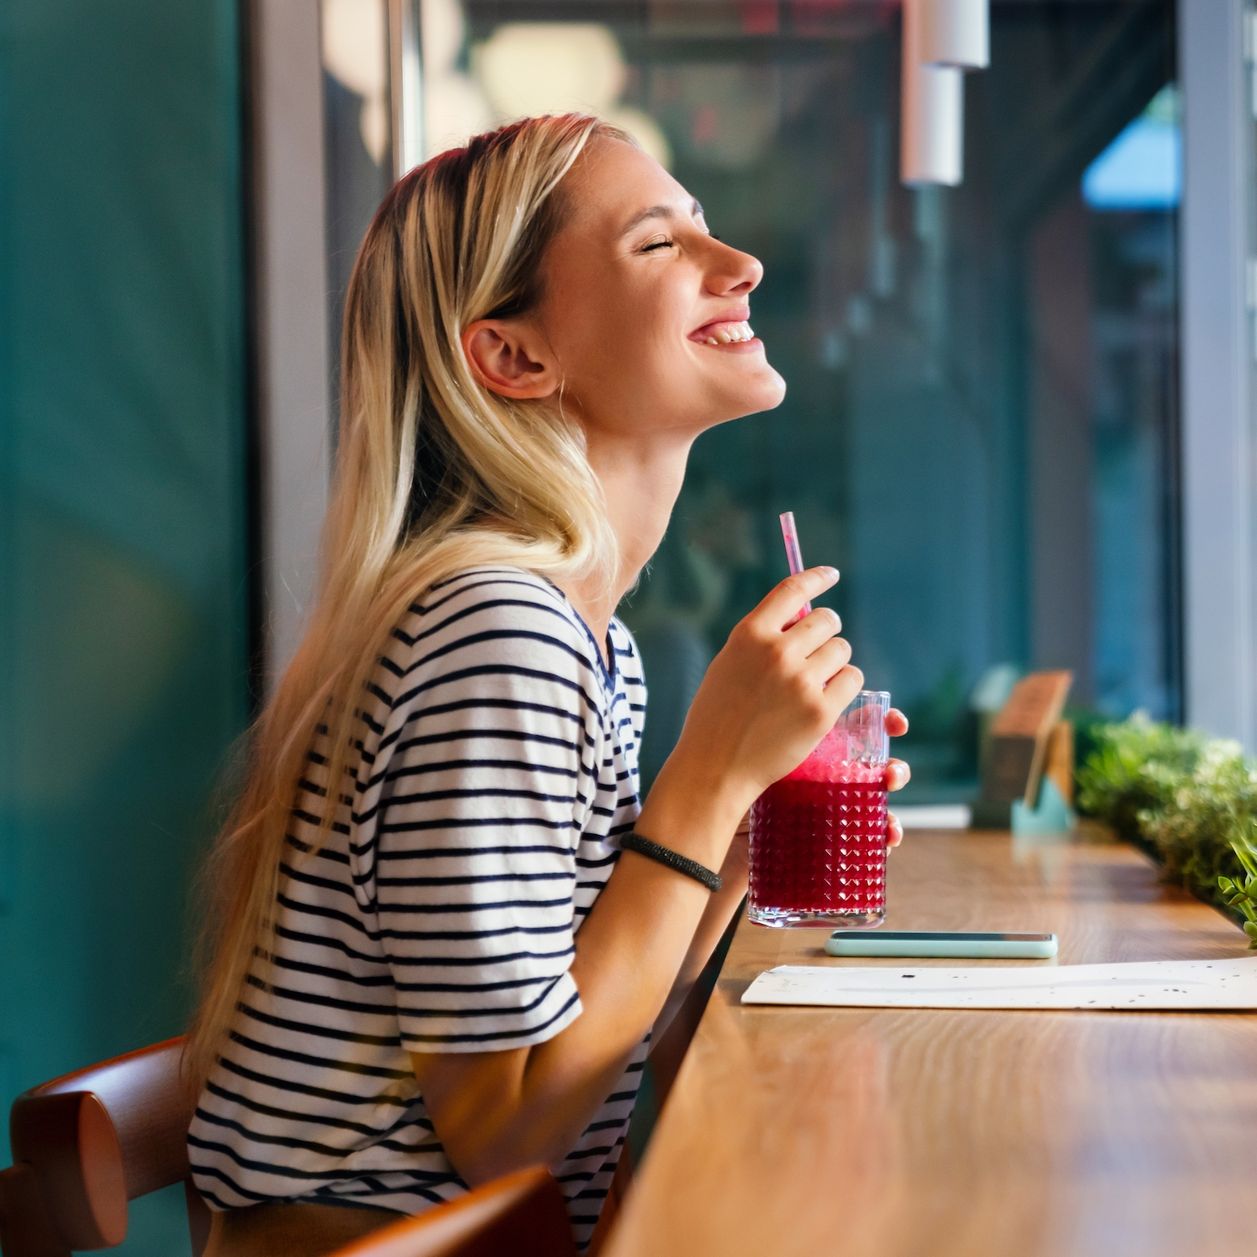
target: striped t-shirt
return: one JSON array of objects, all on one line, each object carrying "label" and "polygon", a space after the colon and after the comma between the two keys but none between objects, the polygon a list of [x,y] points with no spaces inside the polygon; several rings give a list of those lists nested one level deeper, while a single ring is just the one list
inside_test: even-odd
[{"label": "striped t-shirt", "polygon": [[[188,1138],[194,1183],[214,1209],[293,1199],[365,1204],[412,1214],[466,1192],[426,1109],[406,1053],[486,1051],[543,1043],[567,1027],[583,1010],[571,973],[575,934],[610,876],[639,809],[637,764],[646,697],[639,659],[629,630],[613,618],[608,633],[609,669],[589,629],[560,590],[543,577],[514,567],[470,570],[437,585],[409,608],[370,684],[359,761],[350,765],[356,796],[322,849],[310,855],[316,795],[326,787],[325,736],[315,746],[290,829],[279,907],[272,992],[251,979],[224,1050],[201,1095]],[[646,1055],[647,1037],[557,1173],[582,1247],[593,1229],[620,1153]]]}]

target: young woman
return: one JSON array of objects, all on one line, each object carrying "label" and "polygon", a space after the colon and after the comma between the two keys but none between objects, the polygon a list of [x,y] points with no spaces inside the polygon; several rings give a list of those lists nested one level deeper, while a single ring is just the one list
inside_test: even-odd
[{"label": "young woman", "polygon": [[[700,205],[622,132],[587,116],[525,119],[415,168],[388,193],[364,239],[348,289],[344,326],[342,428],[318,599],[303,643],[254,731],[247,784],[211,867],[219,893],[213,961],[188,1056],[201,1096],[188,1140],[195,1182],[217,1213],[212,1253],[316,1253],[525,1164],[546,1163],[564,1188],[578,1241],[587,1244],[619,1155],[652,1029],[659,1033],[701,970],[746,892],[744,815],[760,790],[798,764],[862,686],[833,611],[798,612],[838,578],[821,567],[783,581],[738,625],[706,674],[677,745],[643,804],[636,789],[645,692],[635,644],[613,611],[662,539],[694,438],[717,424],[779,405],[785,388],[747,322],[761,264],[708,232]],[[633,831],[693,864],[630,848]],[[890,787],[907,781],[906,764],[891,762]],[[703,870],[724,877],[713,893]]]}]

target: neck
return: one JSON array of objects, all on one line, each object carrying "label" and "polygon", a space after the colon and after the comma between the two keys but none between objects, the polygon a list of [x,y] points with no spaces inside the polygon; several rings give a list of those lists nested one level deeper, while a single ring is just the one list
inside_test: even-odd
[{"label": "neck", "polygon": [[609,519],[618,541],[619,563],[611,594],[599,596],[592,583],[575,584],[567,592],[601,641],[613,611],[661,542],[682,484],[692,436],[662,435],[647,443],[640,436],[590,431],[587,442],[587,454],[591,468],[600,481],[606,499]]}]

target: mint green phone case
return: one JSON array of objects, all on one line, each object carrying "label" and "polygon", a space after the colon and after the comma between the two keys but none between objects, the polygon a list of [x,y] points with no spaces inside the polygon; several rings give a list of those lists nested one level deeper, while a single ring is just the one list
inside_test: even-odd
[{"label": "mint green phone case", "polygon": [[869,931],[851,931],[830,937],[825,943],[825,951],[833,956],[999,958],[1049,958],[1057,954],[1057,938],[1055,934],[1039,935],[1005,935],[965,933],[924,933],[900,937]]}]

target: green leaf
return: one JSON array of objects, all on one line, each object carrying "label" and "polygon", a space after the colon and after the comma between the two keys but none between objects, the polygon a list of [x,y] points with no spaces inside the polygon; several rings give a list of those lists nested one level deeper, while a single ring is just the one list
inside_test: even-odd
[{"label": "green leaf", "polygon": [[1230,845],[1246,871],[1251,877],[1257,877],[1257,859],[1254,859],[1254,853],[1243,844],[1232,841]]},{"label": "green leaf", "polygon": [[1091,725],[1091,748],[1079,764],[1076,776],[1078,810],[1101,818],[1123,838],[1143,842],[1161,862],[1164,880],[1182,884],[1208,902],[1223,904],[1241,922],[1250,941],[1257,948],[1257,768],[1237,744],[1150,720],[1140,712],[1122,723]]}]

